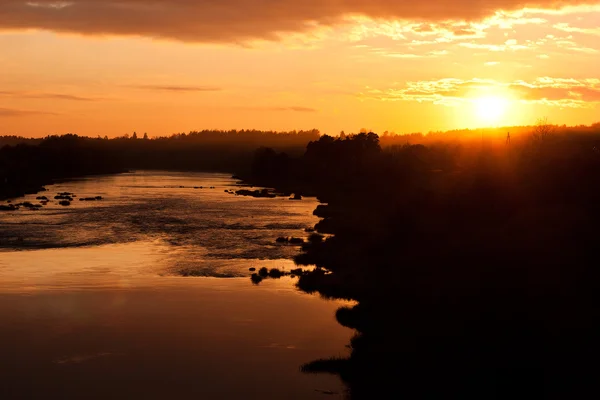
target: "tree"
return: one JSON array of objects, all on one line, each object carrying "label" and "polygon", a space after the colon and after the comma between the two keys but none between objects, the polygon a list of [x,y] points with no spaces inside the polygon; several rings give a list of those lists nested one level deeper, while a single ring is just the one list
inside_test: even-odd
[{"label": "tree", "polygon": [[549,124],[547,116],[542,118],[538,119],[533,131],[533,138],[537,141],[546,141],[552,133],[554,128],[553,125]]},{"label": "tree", "polygon": [[137,135],[137,134],[138,133],[134,132],[132,138],[133,140],[134,138],[134,140],[138,138]]},{"label": "tree", "polygon": [[143,139],[146,140],[150,139],[149,138],[147,133],[144,133]]}]

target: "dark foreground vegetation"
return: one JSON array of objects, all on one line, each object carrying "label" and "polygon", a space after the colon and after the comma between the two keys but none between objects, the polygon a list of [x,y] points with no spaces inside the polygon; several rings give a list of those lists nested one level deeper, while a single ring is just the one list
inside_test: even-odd
[{"label": "dark foreground vegetation", "polygon": [[210,131],[194,132],[150,139],[135,135],[112,139],[80,137],[76,135],[50,136],[44,139],[28,139],[11,136],[0,137],[0,199],[14,198],[26,194],[39,192],[43,185],[51,183],[58,179],[65,179],[87,175],[117,173],[132,169],[149,169],[228,172],[238,171],[247,172],[256,148],[266,146],[294,155],[301,155],[308,142],[319,139],[319,131],[314,130],[295,132],[229,131]]},{"label": "dark foreground vegetation", "polygon": [[324,238],[313,234],[296,260],[299,265],[317,265],[316,271],[299,274],[299,287],[308,292],[317,292],[326,297],[356,300],[356,307],[339,309],[336,317],[341,324],[358,330],[350,345],[351,357],[317,360],[301,367],[306,373],[337,373],[347,384],[353,399],[396,398],[507,398],[515,396],[546,398],[598,395],[597,352],[599,304],[598,235],[600,217],[600,126],[564,130],[541,123],[506,140],[506,134],[460,139],[431,138],[382,148],[378,135],[365,133],[341,139],[325,136],[309,144],[303,157],[295,158],[263,148],[253,162],[253,180],[286,191],[316,194],[325,204],[314,210],[321,219],[315,230],[334,235]]}]

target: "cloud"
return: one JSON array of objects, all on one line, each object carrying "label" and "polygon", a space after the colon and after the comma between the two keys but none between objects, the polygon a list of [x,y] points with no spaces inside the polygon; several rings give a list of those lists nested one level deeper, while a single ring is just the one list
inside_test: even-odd
[{"label": "cloud", "polygon": [[600,36],[600,27],[590,28],[582,28],[570,26],[568,23],[558,23],[553,26],[553,27],[558,30],[571,33],[580,33],[590,35]]},{"label": "cloud", "polygon": [[375,20],[362,17],[353,17],[348,20],[354,24],[349,34],[350,40],[357,41],[373,37],[386,37],[395,40],[408,40],[408,37],[417,37],[411,41],[410,45],[421,45],[447,43],[469,39],[481,38],[485,37],[484,29],[488,27],[487,25],[473,22],[469,23],[462,21],[447,21],[423,23],[406,20],[383,20],[379,19]]},{"label": "cloud", "polygon": [[472,49],[478,49],[487,50],[493,52],[515,51],[524,50],[530,50],[534,48],[534,46],[528,45],[522,45],[518,44],[516,40],[512,39],[502,44],[487,44],[467,42],[463,43],[459,43],[459,46]]},{"label": "cloud", "polygon": [[420,55],[408,53],[395,53],[379,52],[378,54],[382,55],[386,57],[395,58],[410,59],[421,58],[425,56],[421,55]]},{"label": "cloud", "polygon": [[587,103],[600,102],[600,79],[585,79],[577,80],[575,79],[543,77],[529,83],[521,81],[514,82],[508,86],[512,91],[518,93],[519,97],[525,100],[531,100],[536,101],[540,100],[555,101],[561,101],[566,100]]},{"label": "cloud", "polygon": [[600,78],[580,79],[541,77],[531,81],[521,81],[503,82],[487,79],[478,79],[464,80],[452,78],[448,78],[432,81],[418,81],[408,82],[402,87],[397,88],[377,89],[368,88],[358,95],[363,98],[384,101],[406,101],[427,102],[449,106],[454,106],[470,102],[475,98],[490,95],[509,96],[524,103],[536,103],[559,107],[578,108],[591,107],[600,102]]},{"label": "cloud", "polygon": [[474,36],[478,33],[476,31],[469,29],[462,28],[458,28],[451,33],[456,36]]},{"label": "cloud", "polygon": [[71,101],[97,101],[102,99],[96,98],[84,97],[75,95],[59,93],[33,93],[27,92],[5,91],[0,91],[0,96],[15,97],[19,98],[34,99],[64,100]]},{"label": "cloud", "polygon": [[30,98],[49,99],[59,100],[80,101],[85,101],[83,102],[92,101],[96,101],[100,99],[79,96],[75,95],[64,94],[46,93],[48,94],[31,95],[27,96]]},{"label": "cloud", "polygon": [[0,108],[0,117],[23,117],[37,115],[57,115],[56,113],[40,111],[30,110],[24,110],[4,108]]},{"label": "cloud", "polygon": [[292,112],[311,113],[318,112],[318,110],[313,108],[300,106],[288,106],[286,107],[244,107],[244,109],[258,111],[271,111]]},{"label": "cloud", "polygon": [[220,87],[208,86],[190,86],[168,85],[132,85],[128,87],[139,89],[159,91],[182,92],[212,92],[224,90]]},{"label": "cloud", "polygon": [[[374,19],[440,21],[455,20],[476,20],[495,15],[498,10],[517,11],[527,7],[554,10],[567,6],[586,4],[597,4],[597,0],[491,0],[485,1],[453,0],[424,0],[416,2],[389,0],[275,0],[221,0],[217,1],[167,0],[75,0],[67,1],[45,0],[30,1],[18,0],[1,0],[0,5],[0,29],[36,29],[92,35],[130,35],[198,42],[236,42],[257,39],[277,40],[283,32],[306,32],[320,26],[330,26],[342,22],[349,16],[363,16]],[[458,35],[468,32],[457,30]]]},{"label": "cloud", "polygon": [[433,58],[443,56],[450,54],[448,50],[435,50],[424,53],[419,54],[409,53],[402,53],[394,51],[389,51],[385,49],[373,49],[372,54],[390,58],[405,59],[412,59]]},{"label": "cloud", "polygon": [[575,47],[568,47],[569,50],[581,53],[590,54],[596,54],[600,53],[600,51],[596,49],[587,47],[579,47],[573,46]]},{"label": "cloud", "polygon": [[319,111],[313,108],[297,106],[292,106],[294,107],[281,108],[282,111],[286,111],[305,112],[315,112]]}]

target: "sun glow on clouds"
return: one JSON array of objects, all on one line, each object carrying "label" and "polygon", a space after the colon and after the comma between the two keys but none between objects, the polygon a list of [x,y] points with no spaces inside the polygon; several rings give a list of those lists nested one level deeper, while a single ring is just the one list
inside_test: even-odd
[{"label": "sun glow on clouds", "polygon": [[63,1],[56,1],[54,2],[43,3],[39,2],[26,2],[25,4],[30,7],[39,8],[57,9],[58,10],[63,9],[71,6],[75,3],[71,2]]},{"label": "sun glow on clouds", "polygon": [[447,78],[434,81],[423,81],[407,82],[404,87],[389,88],[385,90],[370,88],[358,94],[361,98],[387,101],[406,101],[429,102],[441,105],[454,106],[463,104],[473,98],[490,99],[509,98],[525,103],[536,103],[571,108],[580,108],[593,107],[600,102],[600,79],[592,78],[584,79],[541,77],[531,81],[520,80],[509,82],[504,82],[488,79],[477,79],[463,80],[455,78]]},{"label": "sun glow on clouds", "polygon": [[[186,0],[133,0],[23,1],[0,1],[0,48],[0,122],[1,133],[43,134],[76,130],[80,134],[121,134],[135,130],[159,134],[203,128],[319,129],[331,133],[368,126],[376,130],[408,131],[470,127],[474,125],[529,123],[544,115],[551,115],[556,123],[592,123],[597,117],[600,106],[600,30],[600,1],[545,1],[492,0],[475,4],[467,0],[427,0],[412,4],[390,0],[307,0],[303,2],[288,0],[193,2]],[[522,8],[526,3],[538,8]]]}]

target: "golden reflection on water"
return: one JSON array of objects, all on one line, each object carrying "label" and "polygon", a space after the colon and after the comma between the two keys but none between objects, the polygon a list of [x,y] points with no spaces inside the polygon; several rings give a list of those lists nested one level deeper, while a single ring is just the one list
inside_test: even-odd
[{"label": "golden reflection on water", "polygon": [[[147,283],[155,276],[151,271],[160,269],[162,253],[166,250],[166,246],[162,246],[158,243],[139,242],[123,244],[117,244],[92,247],[49,249],[1,253],[0,266],[0,290],[7,291],[50,290],[54,289],[63,290],[72,290],[80,288],[127,288]],[[159,280],[153,280],[156,285]]]},{"label": "golden reflection on water", "polygon": [[[300,374],[302,363],[337,354],[344,355],[352,332],[336,323],[334,313],[344,302],[328,301],[296,291],[293,279],[265,280],[259,287],[251,285],[248,268],[265,266],[289,269],[294,265],[288,258],[295,249],[270,247],[275,236],[302,233],[302,227],[315,221],[311,213],[316,202],[299,203],[227,197],[217,190],[203,194],[164,188],[165,180],[176,183],[220,180],[224,186],[233,184],[225,176],[140,174],[127,177],[107,177],[62,184],[58,190],[107,194],[107,202],[88,209],[83,205],[67,210],[50,208],[39,213],[1,216],[0,255],[0,399],[29,398],[104,399],[108,398],[183,399],[324,399],[321,390],[343,393],[343,386],[336,376]],[[24,248],[11,249],[10,236],[28,234]],[[208,277],[179,277],[180,268],[195,269]]]},{"label": "golden reflection on water", "polygon": [[[51,290],[104,289],[117,289],[154,287],[178,285],[193,280],[188,277],[181,277],[172,271],[172,259],[187,253],[185,249],[174,248],[160,241],[138,242],[98,246],[5,252],[0,253],[0,292],[25,292]],[[247,272],[250,267],[258,268],[263,267],[290,270],[296,267],[292,260],[255,260],[243,260],[243,267]],[[240,260],[229,260],[232,266],[240,268]],[[289,288],[290,282],[286,279],[278,282],[286,282],[282,285]],[[223,268],[227,268],[227,260],[218,264]],[[271,285],[276,287],[280,284],[276,281]],[[244,274],[250,276],[249,271]]]},{"label": "golden reflection on water", "polygon": [[[286,198],[258,199],[232,195],[224,192],[239,188],[229,176],[221,174],[151,172],[143,171],[129,174],[89,178],[49,186],[46,195],[51,198],[58,192],[76,193],[79,198],[100,195],[105,199],[99,202],[87,202],[73,201],[70,207],[63,207],[52,201],[40,211],[19,210],[13,213],[0,213],[0,259],[5,258],[1,251],[86,247],[90,249],[100,246],[137,242],[146,243],[152,247],[146,250],[135,246],[122,252],[132,251],[145,261],[147,257],[158,257],[158,264],[166,269],[164,274],[177,273],[206,276],[246,276],[249,261],[258,260],[275,261],[292,258],[298,251],[298,247],[277,245],[274,240],[280,236],[306,237],[305,229],[314,225],[319,220],[311,214],[318,203],[315,199],[291,201]],[[85,252],[84,261],[105,258],[101,253],[90,250]],[[52,253],[52,257],[77,257],[74,253]],[[36,202],[36,194],[18,201]],[[104,247],[102,251],[109,252],[121,250]],[[80,265],[86,264],[77,260],[71,260]],[[43,254],[32,258],[43,259]]]},{"label": "golden reflection on water", "polygon": [[150,288],[43,291],[26,294],[0,294],[0,349],[3,355],[0,365],[0,393],[3,398],[116,398],[293,399],[322,398],[316,388],[342,393],[343,389],[337,377],[322,375],[304,375],[297,369],[305,362],[334,354],[345,355],[351,332],[335,323],[332,316],[341,303],[329,302],[293,291],[289,281],[267,281],[264,287],[252,287],[247,279],[191,278],[176,278],[178,285]]}]

